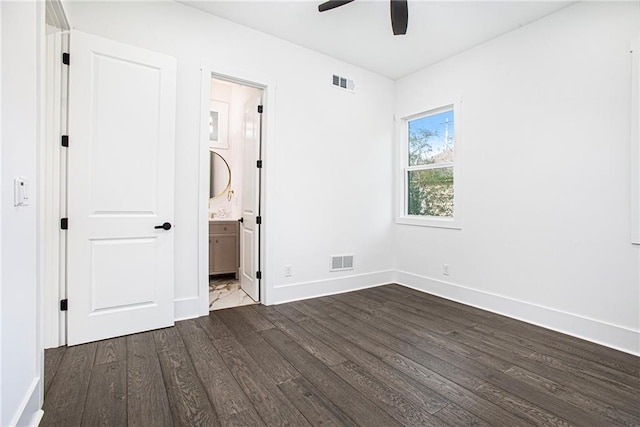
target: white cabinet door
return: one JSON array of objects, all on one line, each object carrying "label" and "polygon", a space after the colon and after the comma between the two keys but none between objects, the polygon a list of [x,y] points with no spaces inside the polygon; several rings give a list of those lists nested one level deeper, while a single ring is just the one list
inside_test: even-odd
[{"label": "white cabinet door", "polygon": [[256,220],[260,211],[260,170],[256,166],[257,160],[261,159],[261,115],[258,111],[258,107],[261,103],[261,94],[250,99],[244,106],[244,157],[241,204],[243,221],[240,228],[240,245],[241,249],[240,274],[241,287],[254,301],[259,301],[259,280],[255,275],[260,268],[259,258],[260,226]]},{"label": "white cabinet door", "polygon": [[173,229],[156,228],[164,223],[173,224],[174,206],[174,172],[176,61],[171,57],[80,32],[75,30],[71,35],[69,79],[68,215],[67,246],[68,346],[172,325],[174,321],[174,244]]}]

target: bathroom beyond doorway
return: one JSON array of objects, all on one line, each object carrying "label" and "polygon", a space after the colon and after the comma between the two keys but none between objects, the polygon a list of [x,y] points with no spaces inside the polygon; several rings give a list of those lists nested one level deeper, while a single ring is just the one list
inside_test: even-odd
[{"label": "bathroom beyond doorway", "polygon": [[209,307],[210,311],[233,307],[255,304],[257,303],[242,290],[240,286],[240,281],[232,274],[224,275],[212,276],[209,283]]},{"label": "bathroom beyond doorway", "polygon": [[260,256],[261,155],[262,149],[262,105],[263,89],[223,79],[212,77],[209,110],[208,146],[210,151],[208,208],[209,226],[209,309],[229,308],[259,302]]}]

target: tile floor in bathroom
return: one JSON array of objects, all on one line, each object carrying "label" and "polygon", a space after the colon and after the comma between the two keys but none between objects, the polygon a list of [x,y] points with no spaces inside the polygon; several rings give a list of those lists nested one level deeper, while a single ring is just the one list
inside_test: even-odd
[{"label": "tile floor in bathroom", "polygon": [[235,279],[235,275],[229,275],[211,276],[209,286],[209,307],[210,311],[215,310],[253,304],[257,303],[241,289],[239,280]]}]

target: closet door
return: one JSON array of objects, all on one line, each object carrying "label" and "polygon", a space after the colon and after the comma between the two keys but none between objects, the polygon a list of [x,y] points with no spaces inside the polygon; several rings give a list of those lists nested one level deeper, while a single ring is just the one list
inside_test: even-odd
[{"label": "closet door", "polygon": [[174,58],[77,31],[71,33],[71,58],[69,68],[68,224],[67,241],[68,344],[72,345],[169,326],[174,323],[174,240],[172,227],[174,212],[174,131],[176,80],[176,62]]}]

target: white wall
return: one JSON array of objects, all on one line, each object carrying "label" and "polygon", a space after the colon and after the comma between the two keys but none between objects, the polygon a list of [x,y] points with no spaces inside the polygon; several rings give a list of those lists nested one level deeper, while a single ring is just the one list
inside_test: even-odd
[{"label": "white wall", "polygon": [[[265,166],[268,187],[265,232],[272,242],[266,254],[267,304],[362,287],[392,280],[629,351],[639,352],[639,250],[629,244],[629,44],[638,34],[638,3],[580,3],[396,82],[396,112],[401,115],[419,112],[446,98],[462,96],[461,122],[464,224],[461,231],[394,225],[390,205],[393,177],[391,118],[394,89],[391,81],[358,68],[175,3],[73,2],[67,4],[72,27],[174,56],[178,59],[176,182],[176,299],[198,298],[197,214],[198,156],[200,108],[200,66],[203,60],[222,65],[221,69],[260,70],[268,81],[276,81],[276,104],[267,106],[276,117]],[[329,255],[354,252],[356,269],[352,272],[328,273]],[[356,80],[356,95],[344,93],[328,85],[333,72]],[[293,278],[283,278],[283,265],[293,264]],[[443,282],[441,264],[450,264],[451,275]]]},{"label": "white wall", "polygon": [[[388,282],[392,265],[390,242],[392,219],[390,205],[392,188],[391,181],[393,82],[378,75],[173,2],[70,2],[65,4],[73,28],[174,56],[178,61],[176,147],[176,191],[175,244],[176,299],[185,301],[198,296],[198,184],[201,64],[203,60],[229,68],[259,72],[276,83],[275,105],[266,106],[276,117],[272,140],[268,140],[264,171],[270,192],[266,195],[265,232],[271,243],[267,247],[265,273],[267,304]],[[355,271],[329,274],[329,256],[337,253],[355,253]],[[331,77],[334,72],[356,80],[357,94],[350,94],[331,87]],[[293,264],[293,277],[284,279],[284,264]]]},{"label": "white wall", "polygon": [[[44,2],[0,2],[1,64],[1,146],[0,232],[1,236],[0,263],[1,286],[0,291],[0,379],[0,425],[37,425],[41,412],[43,383],[42,378],[42,362],[43,352],[40,340],[40,324],[38,279],[37,210],[37,148],[41,137],[38,125],[42,119],[40,101],[42,93],[42,74],[38,71],[41,64],[44,36]],[[13,207],[13,179],[16,175],[29,178],[31,202],[29,206]]]},{"label": "white wall", "polygon": [[[401,283],[640,354],[639,247],[630,245],[630,43],[640,35],[639,2],[613,3],[581,2],[541,20],[397,81],[396,109],[400,116],[422,111],[450,95],[462,96],[460,123],[462,148],[462,200],[463,226],[462,231],[395,225],[395,261]],[[445,279],[441,273],[442,263],[450,264],[451,275]]]}]

